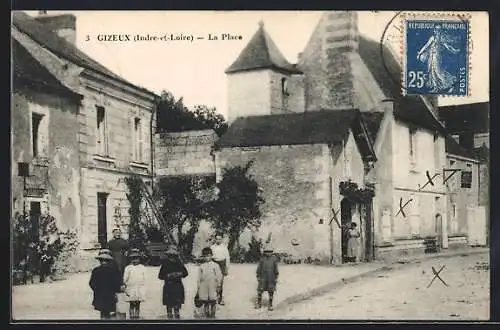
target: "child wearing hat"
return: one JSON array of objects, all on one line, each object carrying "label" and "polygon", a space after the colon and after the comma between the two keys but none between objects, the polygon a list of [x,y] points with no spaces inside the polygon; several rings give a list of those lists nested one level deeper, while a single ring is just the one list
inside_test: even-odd
[{"label": "child wearing hat", "polygon": [[202,251],[203,262],[199,265],[198,277],[197,294],[195,299],[204,307],[204,316],[207,318],[215,318],[217,300],[220,287],[222,285],[223,275],[219,266],[216,262],[212,260],[212,249],[206,246]]},{"label": "child wearing hat", "polygon": [[273,253],[273,248],[268,244],[264,249],[262,257],[258,265],[256,272],[258,282],[257,295],[257,303],[256,308],[262,308],[262,295],[264,291],[267,291],[269,296],[269,301],[268,310],[271,311],[273,310],[273,298],[276,287],[277,280],[279,275],[278,266],[278,261],[277,257]]},{"label": "child wearing hat", "polygon": [[176,248],[170,245],[166,252],[166,258],[162,263],[159,273],[158,278],[164,281],[163,292],[163,305],[165,305],[167,309],[167,317],[170,319],[180,319],[180,310],[185,301],[185,294],[182,279],[188,276],[188,272],[182,261]]},{"label": "child wearing hat", "polygon": [[140,303],[146,299],[146,270],[144,265],[140,263],[141,255],[139,249],[131,249],[128,255],[131,263],[125,267],[123,281],[126,298],[125,300],[128,301],[130,306],[129,313],[131,319],[138,319],[140,316]]},{"label": "child wearing hat", "polygon": [[120,272],[113,263],[113,258],[110,251],[107,249],[102,249],[96,258],[100,261],[100,265],[93,269],[89,283],[90,288],[93,290],[93,300],[92,304],[96,310],[100,311],[101,319],[110,319],[112,315],[116,312],[117,295],[121,290],[121,286],[122,280]]}]

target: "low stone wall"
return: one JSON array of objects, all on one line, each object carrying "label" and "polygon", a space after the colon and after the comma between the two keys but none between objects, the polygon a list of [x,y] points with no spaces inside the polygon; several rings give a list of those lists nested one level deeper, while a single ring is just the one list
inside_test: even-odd
[{"label": "low stone wall", "polygon": [[206,174],[215,173],[215,165],[212,153],[212,147],[218,138],[216,133],[212,130],[202,130],[200,131],[190,131],[171,133],[166,133],[156,134],[155,139],[155,171],[157,176],[183,175]]}]

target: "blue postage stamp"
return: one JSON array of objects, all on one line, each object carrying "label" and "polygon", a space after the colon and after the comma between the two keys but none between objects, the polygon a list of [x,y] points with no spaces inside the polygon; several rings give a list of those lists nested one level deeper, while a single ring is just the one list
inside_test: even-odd
[{"label": "blue postage stamp", "polygon": [[469,96],[469,21],[458,17],[445,19],[411,19],[407,18],[404,22],[405,28],[405,69],[403,81],[403,88],[406,94],[431,94],[449,96]]}]

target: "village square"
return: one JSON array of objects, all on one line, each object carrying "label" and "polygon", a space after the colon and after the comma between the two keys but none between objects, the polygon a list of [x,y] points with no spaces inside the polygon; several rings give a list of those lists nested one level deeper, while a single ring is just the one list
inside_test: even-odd
[{"label": "village square", "polygon": [[[287,60],[261,20],[254,23],[253,35],[221,34],[221,39],[244,41],[236,57],[225,65],[227,108],[224,116],[210,105],[186,106],[181,96],[168,91],[154,92],[118,75],[82,51],[77,44],[76,16],[70,13],[12,13],[11,189],[12,297],[11,317],[15,321],[52,320],[257,320],[261,319],[326,320],[488,320],[490,316],[489,249],[489,101],[440,105],[437,93],[410,95],[401,92],[401,61],[388,46],[358,32],[358,12],[334,11],[323,12],[294,64]],[[431,70],[429,90],[435,90],[447,75]],[[424,44],[416,59],[423,61],[433,56]],[[438,28],[427,44],[439,38]],[[204,36],[214,42],[216,33]]]}]

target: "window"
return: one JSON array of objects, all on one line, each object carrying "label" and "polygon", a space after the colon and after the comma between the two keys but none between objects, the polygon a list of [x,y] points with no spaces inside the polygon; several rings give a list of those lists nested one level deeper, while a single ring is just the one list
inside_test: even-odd
[{"label": "window", "polygon": [[435,166],[436,170],[438,170],[442,167],[441,156],[441,150],[440,146],[439,135],[438,134],[434,134],[434,140],[433,144],[434,148],[434,156]]},{"label": "window", "polygon": [[282,78],[281,81],[281,87],[282,93],[283,95],[288,96],[289,94],[288,87],[288,83],[286,78]]},{"label": "window", "polygon": [[100,106],[96,106],[97,116],[97,153],[101,155],[107,155],[108,149],[107,151],[106,120],[105,108]]},{"label": "window", "polygon": [[142,126],[141,119],[139,118],[135,118],[134,121],[134,160],[138,162],[142,162],[143,158],[143,139]]},{"label": "window", "polygon": [[472,171],[462,171],[461,174],[461,188],[471,188],[472,184]]},{"label": "window", "polygon": [[414,128],[409,128],[409,151],[410,161],[412,165],[415,165],[417,157],[416,154],[417,153],[416,148],[416,129]]},{"label": "window", "polygon": [[40,156],[41,147],[40,144],[40,125],[43,118],[43,115],[38,114],[36,113],[32,113],[32,149],[33,157],[36,157]]}]

